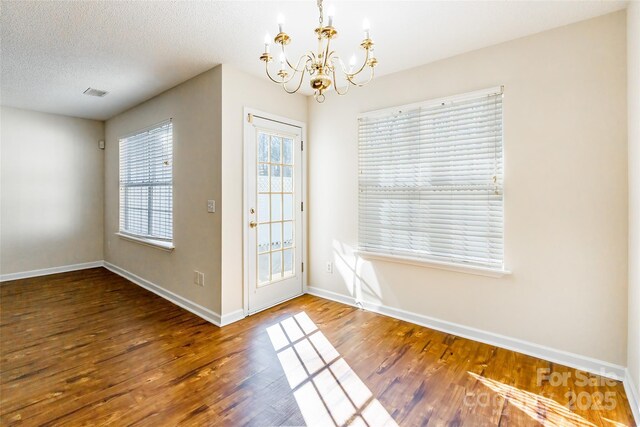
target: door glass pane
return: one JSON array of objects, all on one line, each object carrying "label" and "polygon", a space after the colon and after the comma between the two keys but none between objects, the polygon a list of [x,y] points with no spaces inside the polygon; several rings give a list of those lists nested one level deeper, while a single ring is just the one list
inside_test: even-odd
[{"label": "door glass pane", "polygon": [[283,147],[283,163],[286,164],[293,164],[293,140],[289,138],[284,138]]},{"label": "door glass pane", "polygon": [[285,192],[293,192],[293,168],[290,166],[283,166],[282,169],[282,177],[283,175],[282,182],[283,180],[282,187],[282,191]]},{"label": "door glass pane", "polygon": [[283,276],[293,275],[293,267],[294,263],[293,261],[294,257],[294,253],[293,249],[288,249],[283,251]]},{"label": "door glass pane", "polygon": [[258,192],[269,192],[269,164],[258,164]]},{"label": "door glass pane", "polygon": [[267,253],[258,255],[258,284],[268,283],[271,279],[270,278],[270,257],[269,253]]},{"label": "door glass pane", "polygon": [[274,192],[281,192],[282,190],[281,170],[281,166],[279,165],[272,165],[271,168],[271,191]]},{"label": "door glass pane", "polygon": [[258,249],[258,253],[268,252],[270,249],[270,224],[260,224],[258,227],[258,243],[257,241]]},{"label": "door glass pane", "polygon": [[283,222],[283,247],[288,248],[286,247],[291,247],[293,244],[293,221]]},{"label": "door glass pane", "polygon": [[277,164],[281,163],[281,143],[282,139],[280,137],[272,136],[271,139],[271,163],[277,163]]},{"label": "door glass pane", "polygon": [[258,218],[258,222],[261,223],[268,222],[270,219],[270,214],[269,203],[270,203],[268,194],[258,194],[258,206],[257,210]]},{"label": "door glass pane", "polygon": [[280,221],[282,218],[282,194],[271,194],[271,221]]},{"label": "door glass pane", "polygon": [[276,280],[295,275],[295,222],[294,209],[295,199],[294,170],[295,152],[294,139],[269,132],[259,132],[257,140],[257,213],[256,217],[259,224],[257,228],[257,247],[258,269],[257,273],[258,286],[264,286]]},{"label": "door glass pane", "polygon": [[293,218],[293,195],[291,194],[284,194],[282,195],[283,199],[283,209],[282,216],[284,220],[292,220]]},{"label": "door glass pane", "polygon": [[269,148],[269,136],[264,133],[259,133],[258,142],[258,162],[268,162]]},{"label": "door glass pane", "polygon": [[282,274],[282,254],[281,250],[276,252],[272,252],[272,276],[271,280],[276,280],[280,278]]},{"label": "door glass pane", "polygon": [[282,223],[278,222],[271,224],[271,250],[277,250],[282,248]]}]

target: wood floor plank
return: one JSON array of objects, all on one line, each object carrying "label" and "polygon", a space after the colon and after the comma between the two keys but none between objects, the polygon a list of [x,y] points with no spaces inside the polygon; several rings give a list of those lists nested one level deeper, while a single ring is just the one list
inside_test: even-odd
[{"label": "wood floor plank", "polygon": [[[401,426],[635,426],[622,384],[507,350],[469,340],[308,295],[289,301],[221,329],[104,269],[99,268],[2,283],[0,291],[0,425],[96,425],[175,426],[226,425],[235,426],[302,425],[323,415],[330,425],[377,425],[388,416]],[[565,378],[559,383],[540,373],[544,371]],[[280,333],[285,344],[277,344]],[[584,377],[598,383],[585,383]]]}]

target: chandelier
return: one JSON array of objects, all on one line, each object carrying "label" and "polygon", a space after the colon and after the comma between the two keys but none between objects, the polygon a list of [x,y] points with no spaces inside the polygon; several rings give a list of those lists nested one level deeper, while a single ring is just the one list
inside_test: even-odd
[{"label": "chandelier", "polygon": [[[270,80],[281,85],[287,93],[295,93],[301,88],[306,72],[310,77],[310,85],[314,92],[314,97],[319,104],[325,100],[324,92],[333,84],[335,92],[341,95],[345,95],[351,86],[364,86],[372,80],[374,75],[374,67],[378,64],[374,54],[374,44],[370,36],[370,27],[367,19],[363,21],[364,39],[359,45],[365,50],[365,58],[361,66],[356,67],[356,55],[351,56],[348,69],[343,62],[335,52],[331,50],[331,42],[339,34],[333,26],[334,14],[331,7],[327,14],[328,20],[327,25],[324,25],[322,0],[316,0],[319,11],[319,26],[315,30],[318,41],[318,48],[316,52],[310,50],[299,58],[295,66],[288,59],[284,47],[291,42],[291,37],[283,30],[284,18],[281,14],[278,18],[279,31],[273,41],[282,47],[279,56],[280,66],[276,77],[272,76],[268,65],[273,59],[270,53],[270,36],[266,35],[264,43],[265,49],[259,59],[265,62],[266,73]],[[337,73],[342,73],[348,83],[345,88],[340,89],[336,81]],[[355,79],[367,68],[369,70],[368,78],[359,81]],[[291,86],[287,85],[292,82]]]}]

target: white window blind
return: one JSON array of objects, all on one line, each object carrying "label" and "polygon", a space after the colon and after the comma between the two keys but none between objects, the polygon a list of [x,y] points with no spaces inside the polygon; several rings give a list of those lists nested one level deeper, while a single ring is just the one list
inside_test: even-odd
[{"label": "white window blind", "polygon": [[502,90],[498,88],[442,100],[366,114],[359,117],[359,243],[361,251],[407,258],[497,269],[503,269],[503,163]]},{"label": "white window blind", "polygon": [[173,223],[173,174],[172,121],[168,120],[119,140],[120,156],[120,232],[143,238],[165,241],[172,241]]}]

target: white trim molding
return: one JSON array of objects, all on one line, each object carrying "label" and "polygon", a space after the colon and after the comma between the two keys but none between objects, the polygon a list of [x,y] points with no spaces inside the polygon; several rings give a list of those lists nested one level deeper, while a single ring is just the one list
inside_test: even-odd
[{"label": "white trim molding", "polygon": [[212,323],[217,326],[221,326],[221,316],[217,313],[161,287],[122,268],[108,262],[104,262],[104,267],[112,272],[157,295]]},{"label": "white trim molding", "polygon": [[175,248],[173,242],[163,241],[145,238],[140,237],[120,232],[116,232],[115,235],[121,238],[132,242],[151,247],[163,250],[169,252],[173,251]]},{"label": "white trim molding", "polygon": [[625,380],[626,368],[622,366],[580,355],[564,351],[486,331],[438,319],[392,307],[365,302],[357,301],[355,298],[316,287],[309,286],[306,293],[342,303],[408,322],[490,345],[517,352],[573,368],[620,381]]},{"label": "white trim molding", "polygon": [[92,262],[82,263],[48,268],[28,271],[4,274],[0,275],[0,282],[29,278],[54,274],[74,271],[92,268],[103,267],[105,263],[102,261],[94,261]]},{"label": "white trim molding", "polygon": [[104,267],[116,274],[153,293],[219,327],[225,326],[240,320],[245,317],[244,311],[240,309],[225,315],[221,315],[211,310],[159,286],[124,269],[108,262],[104,262]]},{"label": "white trim molding", "polygon": [[625,392],[635,420],[636,425],[640,426],[640,398],[638,390],[640,384],[636,384],[630,374],[629,370],[627,368],[624,383]]},{"label": "white trim molding", "polygon": [[503,269],[494,269],[486,267],[458,264],[450,262],[424,259],[371,252],[358,250],[353,253],[366,260],[377,260],[411,265],[452,271],[497,278],[512,274],[509,270]]},{"label": "white trim molding", "polygon": [[222,314],[221,317],[220,325],[218,326],[225,326],[243,319],[246,317],[245,313],[243,309],[239,309],[227,314]]}]

